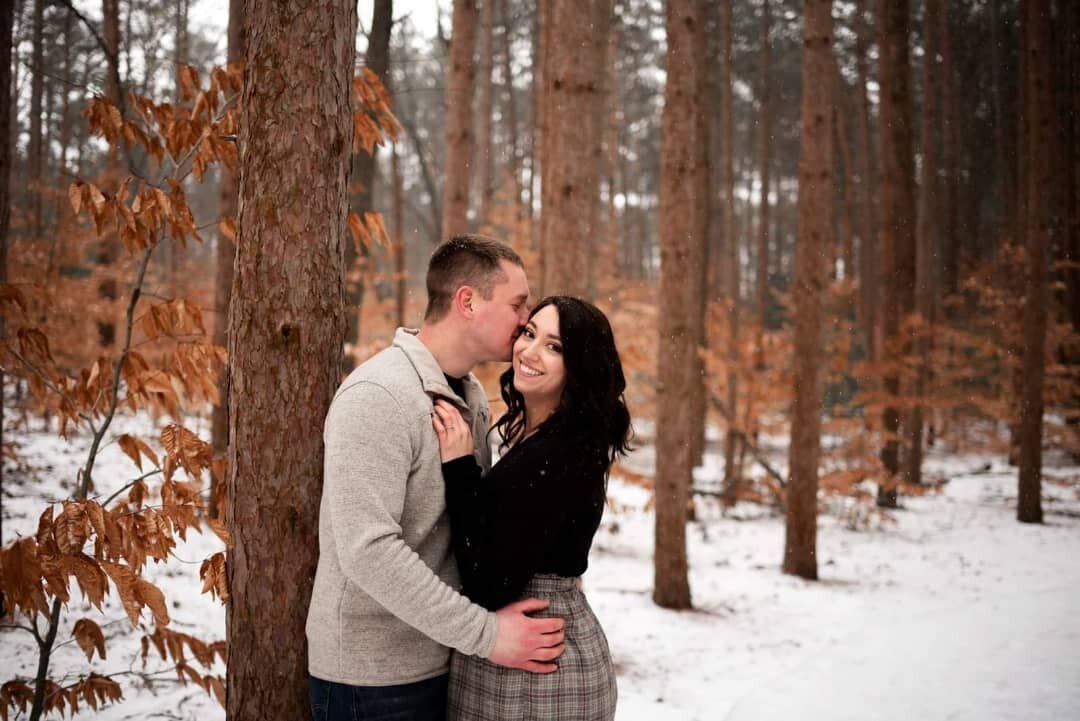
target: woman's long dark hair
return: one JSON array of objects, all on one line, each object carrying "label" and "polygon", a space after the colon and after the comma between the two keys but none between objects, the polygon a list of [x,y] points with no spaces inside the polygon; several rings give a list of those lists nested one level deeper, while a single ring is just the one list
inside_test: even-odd
[{"label": "woman's long dark hair", "polygon": [[[624,374],[609,322],[600,310],[586,301],[571,296],[550,296],[543,299],[531,312],[530,319],[546,306],[555,306],[558,316],[563,359],[566,372],[566,382],[557,410],[542,426],[566,425],[585,442],[594,443],[603,453],[609,468],[619,454],[625,455],[629,451],[632,432],[629,412],[623,396],[626,385]],[[525,420],[524,398],[513,386],[514,371],[512,366],[500,376],[501,395],[508,409],[496,424],[502,443],[506,445],[517,439],[524,430]]]}]

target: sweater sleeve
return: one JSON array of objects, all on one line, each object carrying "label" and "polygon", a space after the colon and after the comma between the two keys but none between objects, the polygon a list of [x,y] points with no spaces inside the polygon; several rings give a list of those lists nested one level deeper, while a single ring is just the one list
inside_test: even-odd
[{"label": "sweater sleeve", "polygon": [[397,617],[438,642],[468,654],[487,656],[495,644],[496,618],[445,584],[404,540],[401,524],[407,482],[413,460],[414,429],[409,428],[401,408],[386,390],[372,383],[360,383],[342,392],[335,400],[326,419],[325,437],[324,510],[330,514],[336,552],[347,579]]},{"label": "sweater sleeve", "polygon": [[465,589],[472,600],[493,611],[517,599],[549,553],[572,508],[580,502],[588,469],[581,453],[560,445],[557,449],[548,443],[539,443],[526,450],[527,455],[518,457],[511,467],[503,463],[496,464],[488,475],[482,478],[477,464],[470,458],[455,459],[443,466],[454,548]]}]

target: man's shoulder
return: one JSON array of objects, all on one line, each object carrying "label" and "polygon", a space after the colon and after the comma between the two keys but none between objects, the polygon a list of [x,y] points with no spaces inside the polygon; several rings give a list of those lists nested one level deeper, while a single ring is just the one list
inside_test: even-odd
[{"label": "man's shoulder", "polygon": [[397,346],[389,346],[363,362],[352,371],[341,384],[335,394],[335,399],[347,394],[362,392],[371,392],[388,395],[399,402],[423,392],[420,380],[412,364],[404,353]]}]

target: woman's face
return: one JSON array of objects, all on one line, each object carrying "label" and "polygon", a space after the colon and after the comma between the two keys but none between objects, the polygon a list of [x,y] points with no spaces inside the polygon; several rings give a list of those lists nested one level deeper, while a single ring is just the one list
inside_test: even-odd
[{"label": "woman's face", "polygon": [[558,400],[565,386],[566,374],[563,357],[563,344],[560,336],[559,319],[556,307],[548,304],[533,315],[514,344],[512,361],[514,374],[513,381],[515,389],[530,400]]}]

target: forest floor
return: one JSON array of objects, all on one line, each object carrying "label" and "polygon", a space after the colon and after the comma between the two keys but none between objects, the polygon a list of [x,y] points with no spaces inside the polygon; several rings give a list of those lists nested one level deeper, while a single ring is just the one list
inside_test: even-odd
[{"label": "forest floor", "polygon": [[[725,510],[710,497],[698,498],[697,517],[687,529],[693,611],[676,612],[658,608],[651,602],[653,518],[646,490],[613,477],[609,489],[610,503],[584,580],[586,592],[608,635],[619,676],[618,721],[745,721],[784,718],[844,720],[860,719],[1050,720],[1080,718],[1080,485],[1080,467],[1064,465],[1047,453],[1043,526],[1020,525],[1015,520],[1016,473],[999,458],[932,454],[927,459],[927,475],[947,479],[937,494],[904,499],[893,524],[875,519],[851,529],[852,508],[833,502],[818,524],[819,582],[808,582],[779,573],[785,524],[778,511],[749,503]],[[52,676],[70,683],[89,670],[118,676],[125,700],[96,712],[101,719],[222,719],[225,712],[201,688],[178,684],[174,670],[152,651],[144,667],[140,655],[141,630],[132,629],[113,591],[107,599],[104,616],[77,599],[76,590],[61,631]],[[85,437],[65,441],[48,432],[8,433],[18,445],[19,465],[6,464],[3,506],[4,540],[34,532],[44,499],[67,498],[87,445]],[[174,559],[147,572],[170,600],[171,628],[209,641],[224,638],[224,608],[200,590],[200,561],[222,547],[208,530],[177,546]],[[31,634],[7,628],[0,632],[0,680],[32,675],[38,659]],[[74,621],[86,615],[106,631],[108,658],[89,663],[69,634]],[[96,475],[101,489],[115,488],[135,473],[115,443],[103,450]],[[653,447],[645,445],[624,464],[633,471],[652,473]],[[704,486],[719,477],[719,459],[711,449],[696,478]],[[129,421],[114,430],[151,434],[147,425]],[[208,672],[225,675],[220,661]],[[774,448],[781,468],[785,449]]]}]

